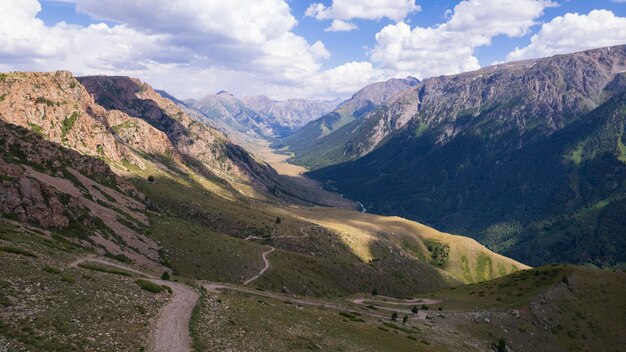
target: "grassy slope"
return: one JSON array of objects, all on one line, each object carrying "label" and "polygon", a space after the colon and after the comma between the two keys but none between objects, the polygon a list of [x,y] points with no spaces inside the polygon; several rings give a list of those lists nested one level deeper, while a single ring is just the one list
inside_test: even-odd
[{"label": "grassy slope", "polygon": [[535,350],[570,351],[619,351],[623,349],[623,342],[626,337],[623,327],[626,323],[626,303],[623,298],[626,294],[626,273],[600,270],[577,266],[552,265],[515,273],[505,277],[486,282],[433,292],[431,296],[443,299],[444,310],[452,309],[448,316],[448,328],[461,329],[470,332],[473,336],[495,341],[503,337],[514,350],[528,351]]},{"label": "grassy slope", "polygon": [[404,249],[415,257],[430,260],[430,254],[424,243],[428,241],[436,241],[450,246],[449,258],[442,269],[460,281],[470,283],[495,278],[517,270],[527,268],[525,265],[500,255],[492,252],[474,240],[465,237],[446,234],[418,223],[397,217],[387,217],[339,209],[326,209],[320,208],[300,210],[296,212],[303,217],[334,230],[342,236],[342,240],[351,247],[355,254],[365,261],[369,261],[377,257],[373,251],[372,242],[383,240],[389,241]]},{"label": "grassy slope", "polygon": [[415,330],[410,333],[396,332],[371,319],[361,322],[349,320],[334,311],[314,307],[289,304],[276,299],[262,298],[240,293],[224,293],[217,295],[206,295],[203,300],[201,313],[192,325],[196,339],[196,345],[200,351],[223,350],[252,351],[256,350],[277,351],[305,351],[314,350],[337,351],[438,351],[442,348],[430,346],[420,340],[429,340],[425,333]]},{"label": "grassy slope", "polygon": [[22,253],[31,253],[34,257],[0,250],[0,261],[4,264],[0,281],[0,350],[17,351],[51,351],[90,350],[112,351],[119,350],[139,350],[146,345],[150,324],[167,298],[165,293],[156,295],[144,291],[134,283],[134,278],[91,270],[80,267],[69,268],[69,263],[78,257],[91,253],[79,248],[61,237],[29,231],[0,220],[0,245],[4,248],[20,249]]},{"label": "grassy slope", "polygon": [[[169,214],[166,218],[153,217],[151,234],[166,250],[166,256],[172,267],[183,275],[210,280],[240,283],[264,266],[259,255],[271,245],[280,248],[268,256],[272,267],[254,284],[267,289],[276,290],[286,287],[295,293],[321,295],[342,295],[357,292],[369,292],[375,287],[382,293],[405,296],[417,292],[493,278],[525,266],[492,253],[472,240],[441,233],[424,226],[397,218],[387,218],[346,210],[326,208],[296,208],[250,202],[246,199],[218,197],[200,183],[170,178],[163,172],[154,175],[157,181],[151,184],[141,179],[136,180],[137,187]],[[450,256],[447,264],[440,268],[430,265],[430,253],[423,242],[433,240],[450,245]],[[253,243],[241,240],[248,236],[297,236],[290,239],[276,239]],[[327,229],[307,237],[301,230],[310,229],[314,224]],[[281,218],[281,224],[274,223],[277,217]]]}]

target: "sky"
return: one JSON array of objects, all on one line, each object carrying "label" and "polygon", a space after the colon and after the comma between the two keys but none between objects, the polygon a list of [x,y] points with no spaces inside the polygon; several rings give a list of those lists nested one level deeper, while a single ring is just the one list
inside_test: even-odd
[{"label": "sky", "polygon": [[275,0],[0,0],[0,71],[43,71],[70,70],[77,76],[95,74],[126,75],[138,78],[181,99],[197,98],[226,89],[237,96],[266,95],[276,99],[299,98],[322,99],[346,98],[367,84],[396,77],[412,76],[419,79],[474,70],[501,62],[537,58],[612,45],[626,44],[626,0]]}]

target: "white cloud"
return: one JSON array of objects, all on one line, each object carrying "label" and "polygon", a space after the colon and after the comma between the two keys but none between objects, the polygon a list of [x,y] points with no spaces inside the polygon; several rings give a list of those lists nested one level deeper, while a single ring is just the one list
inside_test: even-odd
[{"label": "white cloud", "polygon": [[[124,2],[113,0],[62,0],[76,4],[77,10],[88,14],[93,18],[110,21],[117,25],[97,24],[87,26],[69,25],[62,22],[48,27],[36,16],[42,8],[37,0],[22,0],[18,2],[0,1],[0,70],[47,70],[68,69],[79,75],[94,74],[119,74],[139,77],[180,97],[196,97],[225,88],[235,91],[238,95],[268,93],[277,98],[291,97],[297,91],[312,97],[336,97],[338,93],[331,91],[319,77],[324,75],[321,61],[331,56],[321,40],[310,44],[306,39],[291,32],[297,22],[285,0],[257,0],[253,2],[241,0],[221,2],[194,0],[186,1],[185,6],[175,6],[170,0],[139,0]],[[318,82],[316,86],[306,82]]]},{"label": "white cloud", "polygon": [[353,30],[358,29],[358,28],[354,23],[341,20],[333,20],[332,24],[328,27],[323,30],[326,32],[330,32],[349,31]]},{"label": "white cloud", "polygon": [[498,35],[505,35],[510,37],[521,36],[527,33],[532,26],[536,24],[536,19],[542,15],[545,8],[555,6],[554,2],[543,0],[466,0],[459,3],[452,12],[447,13],[447,22],[431,27],[416,27],[412,29],[404,22],[386,26],[376,34],[376,45],[371,54],[371,60],[379,64],[383,69],[396,72],[397,76],[412,75],[421,78],[444,74],[451,74],[480,68],[478,60],[474,55],[474,50],[478,47],[491,44],[492,38]]},{"label": "white cloud", "polygon": [[466,0],[459,3],[454,9],[453,13],[448,21],[444,26],[445,30],[452,31],[469,33],[486,37],[492,37],[496,35],[502,34],[512,37],[524,36],[532,26],[538,23],[534,20],[542,15],[545,8],[558,6],[555,2],[547,0]]},{"label": "white cloud", "polygon": [[366,19],[370,20],[386,18],[396,21],[402,21],[408,14],[421,11],[421,7],[415,3],[415,0],[333,0],[331,6],[327,7],[321,3],[314,3],[309,6],[304,15],[314,17],[319,20],[330,19],[339,20],[362,19]]},{"label": "white cloud", "polygon": [[523,48],[517,48],[507,55],[507,61],[543,57],[558,54],[567,53],[589,49],[614,45],[626,44],[626,17],[617,17],[609,10],[593,10],[587,14],[569,13],[562,16],[556,17],[549,22],[543,24],[539,32],[531,37],[531,41],[529,45]]}]

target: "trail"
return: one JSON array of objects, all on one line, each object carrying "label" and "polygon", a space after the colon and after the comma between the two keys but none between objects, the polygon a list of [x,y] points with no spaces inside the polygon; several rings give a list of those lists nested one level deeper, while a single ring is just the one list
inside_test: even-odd
[{"label": "trail", "polygon": [[199,292],[184,285],[168,281],[156,280],[152,280],[157,283],[167,285],[171,287],[174,295],[165,307],[160,312],[151,334],[152,350],[156,352],[182,352],[191,351],[192,342],[189,332],[189,323],[194,308],[199,298]]},{"label": "trail", "polygon": [[[244,240],[248,241],[251,240],[266,240],[280,238],[304,238],[310,235],[304,231],[304,229],[318,226],[314,225],[306,227],[302,228],[301,227],[300,231],[304,235],[293,235],[275,236],[273,235],[268,237],[250,236],[246,237]],[[268,245],[270,249],[262,254],[262,258],[264,262],[264,266],[258,274],[247,280],[243,282],[245,286],[259,278],[263,273],[269,269],[270,263],[267,257],[270,253],[276,250],[276,248]]]},{"label": "trail", "polygon": [[[150,333],[149,350],[157,352],[184,352],[191,351],[192,342],[189,333],[189,323],[193,310],[199,299],[199,293],[191,287],[175,282],[162,280],[151,274],[117,262],[93,255],[89,255],[77,259],[69,264],[71,268],[87,262],[96,263],[120,269],[148,279],[160,285],[166,285],[172,288],[172,294],[168,303],[161,309]],[[345,304],[321,301],[311,298],[298,298],[290,295],[253,289],[246,286],[264,274],[270,267],[268,255],[277,249],[269,245],[269,249],[261,254],[265,265],[257,274],[240,285],[219,282],[197,281],[202,287],[211,292],[219,292],[223,290],[231,290],[274,299],[288,301],[296,304],[314,306],[339,312],[353,311],[355,307],[351,304],[365,307],[360,311],[362,315],[378,319],[389,319],[389,315],[381,312],[380,310],[409,314],[410,319],[425,320],[427,315],[426,311],[420,310],[417,315],[410,314],[410,309],[413,305],[420,304],[430,305],[440,303],[441,301],[428,298],[408,300],[403,300],[382,296],[376,296],[382,300],[371,298],[355,298],[347,300]],[[260,237],[256,236],[249,236],[244,240],[259,240],[281,238],[303,238],[310,235],[304,230],[317,225],[300,228],[301,235]],[[389,305],[395,305],[400,307],[386,307],[379,304]],[[374,305],[375,309],[364,308],[369,305]]]},{"label": "trail", "polygon": [[82,263],[88,262],[97,263],[127,271],[146,278],[155,283],[169,286],[172,290],[172,294],[169,301],[160,311],[151,331],[149,343],[149,350],[157,352],[184,352],[191,351],[191,338],[189,334],[189,322],[194,308],[200,296],[197,291],[185,285],[170,281],[165,281],[158,278],[151,274],[137,270],[131,267],[91,255],[76,260],[69,264],[70,268],[78,266]]},{"label": "trail", "polygon": [[[411,307],[418,305],[434,305],[442,302],[441,300],[422,298],[407,300],[399,300],[394,298],[383,296],[378,296],[384,300],[379,300],[372,298],[358,298],[351,300],[352,303],[360,305],[373,305],[376,309],[407,314],[411,313]],[[425,320],[427,316],[427,311],[421,309],[412,317],[418,320]],[[389,305],[395,305],[401,307],[387,307],[380,304]],[[390,301],[385,300],[385,298],[392,300]]]},{"label": "trail", "polygon": [[242,284],[247,285],[251,282],[259,278],[270,266],[269,260],[267,259],[267,255],[276,250],[276,248],[269,245],[270,249],[262,254],[262,258],[263,258],[265,265],[259,273],[253,277],[247,280]]}]

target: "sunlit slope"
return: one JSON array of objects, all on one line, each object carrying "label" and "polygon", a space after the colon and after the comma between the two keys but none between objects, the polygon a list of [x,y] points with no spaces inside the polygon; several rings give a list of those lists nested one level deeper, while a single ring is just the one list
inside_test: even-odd
[{"label": "sunlit slope", "polygon": [[463,282],[470,283],[496,278],[529,267],[521,263],[491,251],[471,238],[444,233],[424,225],[398,217],[387,217],[341,209],[321,208],[293,209],[291,210],[303,218],[333,230],[338,233],[342,239],[362,260],[367,261],[377,260],[377,243],[388,242],[400,247],[407,254],[431,263]]}]

